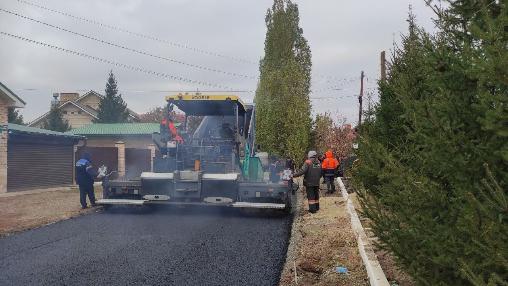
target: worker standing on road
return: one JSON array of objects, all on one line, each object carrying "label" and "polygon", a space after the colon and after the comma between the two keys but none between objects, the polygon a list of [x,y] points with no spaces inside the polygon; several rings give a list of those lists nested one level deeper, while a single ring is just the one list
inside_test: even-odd
[{"label": "worker standing on road", "polygon": [[319,210],[319,193],[320,179],[322,174],[322,170],[321,165],[317,157],[316,151],[308,151],[308,160],[306,160],[301,170],[295,173],[292,177],[298,177],[304,175],[304,185],[306,188],[307,197],[309,206],[309,212],[314,213]]},{"label": "worker standing on road", "polygon": [[83,153],[82,158],[76,162],[75,168],[76,170],[76,181],[79,187],[80,195],[80,202],[83,209],[87,208],[86,196],[88,195],[89,200],[92,207],[95,207],[94,182],[94,178],[97,177],[97,173],[92,166],[90,154],[86,153]]},{"label": "worker standing on road", "polygon": [[327,194],[331,194],[335,192],[335,175],[339,166],[339,162],[336,158],[335,159],[331,150],[328,150],[325,154],[325,158],[322,163],[322,167],[323,171],[324,179],[326,183],[327,187]]}]

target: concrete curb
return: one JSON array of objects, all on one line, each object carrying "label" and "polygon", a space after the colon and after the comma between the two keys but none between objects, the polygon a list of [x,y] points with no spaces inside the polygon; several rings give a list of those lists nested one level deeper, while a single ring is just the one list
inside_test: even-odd
[{"label": "concrete curb", "polygon": [[353,230],[355,233],[357,238],[358,248],[368,275],[371,286],[390,286],[390,285],[370,244],[367,236],[362,226],[352,201],[350,200],[346,189],[343,183],[341,178],[339,177],[337,181],[340,187],[341,191],[343,197],[346,202],[348,212],[350,216]]},{"label": "concrete curb", "polygon": [[293,270],[294,277],[292,282],[296,285],[298,285],[297,275],[296,268],[296,259],[298,248],[298,243],[301,239],[301,235],[300,230],[298,222],[302,220],[302,217],[304,213],[304,208],[303,204],[304,200],[303,192],[301,191],[302,185],[301,178],[299,182],[300,188],[296,192],[296,197],[293,214],[291,214],[293,218],[286,256],[285,262],[279,278],[279,285],[281,285],[285,274],[291,273]]}]

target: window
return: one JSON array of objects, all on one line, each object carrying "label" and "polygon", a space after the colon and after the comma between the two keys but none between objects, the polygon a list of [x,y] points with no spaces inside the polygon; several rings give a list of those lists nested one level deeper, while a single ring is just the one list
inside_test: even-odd
[{"label": "window", "polygon": [[67,111],[63,111],[63,114],[67,114]]},{"label": "window", "polygon": [[82,114],[82,111],[78,111],[78,114]]},{"label": "window", "polygon": [[71,114],[74,114],[74,112],[71,112]]}]

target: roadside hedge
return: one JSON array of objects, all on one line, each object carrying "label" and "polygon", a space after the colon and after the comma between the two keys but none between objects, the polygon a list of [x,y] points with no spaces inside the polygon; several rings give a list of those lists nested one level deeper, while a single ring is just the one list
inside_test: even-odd
[{"label": "roadside hedge", "polygon": [[380,240],[380,246],[393,252],[398,262],[414,279],[418,285],[508,285],[508,198],[507,194],[508,174],[508,10],[506,1],[450,1],[443,5],[447,9],[441,9],[431,1],[426,1],[436,12],[438,32],[432,35],[417,26],[413,15],[409,17],[409,33],[402,38],[402,43],[394,47],[386,80],[379,83],[380,101],[375,110],[375,117],[361,125],[358,154],[359,162],[354,171],[354,180],[366,216],[372,221],[373,230]]}]

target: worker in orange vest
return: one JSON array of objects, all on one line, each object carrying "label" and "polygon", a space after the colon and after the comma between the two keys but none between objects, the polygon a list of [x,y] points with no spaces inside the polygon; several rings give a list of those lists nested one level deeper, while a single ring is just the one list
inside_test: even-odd
[{"label": "worker in orange vest", "polygon": [[183,143],[183,138],[179,135],[176,127],[173,120],[170,118],[163,118],[162,122],[161,120],[161,125],[165,128],[167,128],[167,130],[171,136],[171,140],[177,141],[179,144]]},{"label": "worker in orange vest", "polygon": [[335,158],[334,158],[332,150],[328,150],[325,154],[325,158],[322,163],[322,169],[324,178],[327,185],[327,194],[330,194],[335,192],[335,175],[339,166],[339,161]]}]

